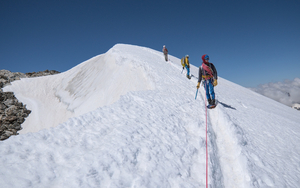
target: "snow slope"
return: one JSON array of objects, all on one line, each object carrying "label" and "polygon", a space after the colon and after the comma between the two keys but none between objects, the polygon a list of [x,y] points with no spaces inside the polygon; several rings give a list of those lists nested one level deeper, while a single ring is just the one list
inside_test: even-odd
[{"label": "snow slope", "polygon": [[32,112],[23,125],[23,129],[20,133],[36,132],[42,129],[53,127],[64,122],[69,118],[78,116],[102,106],[109,105],[118,100],[121,95],[125,94],[129,91],[146,90],[154,88],[154,84],[151,80],[151,75],[148,75],[147,70],[149,66],[132,55],[120,56],[117,48],[113,48],[106,53],[95,57],[82,63],[68,71],[57,75],[37,78],[31,78],[23,79],[18,82],[14,82],[5,89],[14,91],[16,97],[23,101]]},{"label": "snow slope", "polygon": [[[4,88],[5,91],[14,91],[17,97],[33,111],[24,124],[23,134],[12,137],[0,143],[0,177],[1,187],[134,187],[205,187],[205,101],[203,87],[195,101],[195,95],[197,80],[194,76],[190,81],[185,76],[185,72],[181,73],[180,59],[170,56],[170,62],[165,62],[162,53],[148,48],[129,45],[118,44],[104,54],[95,57],[61,74],[46,77],[20,80]],[[299,112],[219,77],[219,83],[215,90],[220,104],[213,110],[208,110],[209,187],[239,187],[300,187],[300,120]],[[197,76],[198,69],[192,65],[191,70],[193,75]],[[217,69],[220,62],[214,62]],[[222,70],[217,71],[222,75]]]}]

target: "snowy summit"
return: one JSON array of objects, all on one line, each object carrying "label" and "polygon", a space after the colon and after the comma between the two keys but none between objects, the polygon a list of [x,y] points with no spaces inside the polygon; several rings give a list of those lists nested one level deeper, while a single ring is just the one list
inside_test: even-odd
[{"label": "snowy summit", "polygon": [[[43,77],[21,79],[4,88],[3,91],[12,91],[32,112],[23,124],[19,135],[0,142],[0,188],[20,188],[53,187],[57,188],[76,187],[109,187],[113,188],[126,187],[197,188],[206,186],[206,102],[203,86],[199,90],[198,96],[195,101],[198,67],[191,66],[192,79],[187,79],[181,66],[180,59],[169,55],[169,61],[165,61],[163,53],[148,48],[130,45],[117,44],[106,53],[92,58],[67,71],[60,74]],[[215,89],[218,106],[214,109],[208,110],[208,186],[216,188],[288,187],[297,188],[300,184],[300,112],[219,77],[218,84]],[[211,60],[217,68],[219,64],[211,56]],[[223,70],[218,70],[220,76]]]}]

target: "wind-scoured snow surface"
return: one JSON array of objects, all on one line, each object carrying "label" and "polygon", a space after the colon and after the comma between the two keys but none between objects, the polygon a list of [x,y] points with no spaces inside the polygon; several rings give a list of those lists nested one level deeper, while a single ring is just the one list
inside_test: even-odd
[{"label": "wind-scoured snow surface", "polygon": [[[205,187],[206,171],[205,156],[205,100],[203,86],[195,101],[197,79],[193,77],[189,81],[185,76],[185,70],[181,73],[180,59],[169,55],[170,61],[165,63],[163,53],[147,48],[129,45],[118,44],[104,54],[95,57],[61,74],[46,77],[25,79],[13,82],[11,86],[4,87],[4,91],[13,91],[16,95],[32,112],[23,125],[22,134],[12,137],[0,143],[0,188],[36,188],[53,187],[57,188],[76,187],[88,188],[93,187],[125,187],[148,188],[159,187],[164,188]],[[208,110],[208,139],[209,160],[208,179],[209,187],[219,188],[284,187],[295,188],[300,186],[300,112],[219,77],[215,90],[219,104],[214,110]],[[191,65],[191,72],[195,77],[198,73],[198,69]],[[213,62],[217,68],[219,62]],[[217,71],[222,75],[222,70]]]}]

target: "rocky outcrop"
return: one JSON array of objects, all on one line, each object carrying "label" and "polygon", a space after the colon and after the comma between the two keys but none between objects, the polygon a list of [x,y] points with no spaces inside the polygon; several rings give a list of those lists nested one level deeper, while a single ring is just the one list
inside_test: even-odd
[{"label": "rocky outcrop", "polygon": [[49,70],[45,70],[45,71],[36,72],[28,73],[25,74],[27,78],[28,77],[39,77],[43,76],[52,75],[60,73],[60,72],[54,70],[50,70],[49,72]]},{"label": "rocky outcrop", "polygon": [[7,70],[0,70],[0,88],[2,88],[6,85],[13,81],[18,80],[20,80],[20,78],[26,78],[27,76],[23,73],[18,73],[20,72],[13,73]]},{"label": "rocky outcrop", "polygon": [[8,138],[12,135],[18,135],[18,131],[22,129],[21,125],[25,120],[31,112],[30,110],[26,109],[26,105],[24,105],[18,101],[12,92],[3,92],[2,88],[6,85],[13,81],[23,78],[35,77],[51,75],[60,73],[57,71],[49,71],[49,70],[37,72],[27,73],[26,74],[17,72],[13,73],[7,70],[0,70],[0,140],[4,140]]},{"label": "rocky outcrop", "polygon": [[31,111],[26,109],[26,106],[25,106],[17,100],[12,92],[0,92],[0,102],[1,100],[0,107],[0,140],[3,140],[8,138],[12,135],[17,135],[17,131],[21,130],[21,125],[25,120],[25,118],[29,115]]}]

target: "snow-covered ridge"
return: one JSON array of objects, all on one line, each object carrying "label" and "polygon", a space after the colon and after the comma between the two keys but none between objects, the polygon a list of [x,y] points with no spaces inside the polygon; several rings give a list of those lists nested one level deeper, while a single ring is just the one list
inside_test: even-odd
[{"label": "snow-covered ridge", "polygon": [[123,95],[130,91],[147,90],[152,90],[155,86],[152,79],[154,73],[147,65],[148,61],[142,62],[134,58],[138,52],[139,47],[134,47],[130,50],[126,50],[123,45],[115,45],[115,46],[106,53],[92,58],[61,74],[40,78],[21,79],[20,81],[13,82],[11,86],[6,87],[4,91],[13,91],[15,94],[32,112],[23,124],[20,133],[35,132],[44,129],[56,126],[69,118],[78,116],[106,105],[109,105],[115,102]]},{"label": "snow-covered ridge", "polygon": [[[128,66],[132,65],[131,69],[138,69],[143,77],[136,85],[148,84],[148,86],[124,93],[114,102],[69,119],[55,127],[45,129],[35,132],[12,137],[0,143],[0,177],[1,187],[114,187],[161,187],[165,188],[188,187],[205,187],[206,174],[205,135],[206,120],[205,94],[202,86],[195,101],[197,78],[187,79],[178,58],[171,56],[169,63],[165,61],[162,53],[148,48],[121,44],[113,47],[105,55],[111,54],[115,62],[110,72],[114,72],[120,66]],[[214,109],[208,111],[208,149],[209,153],[208,174],[208,187],[225,188],[289,187],[295,188],[299,187],[300,171],[300,119],[299,112],[245,88],[219,77],[215,90],[219,105]],[[54,97],[62,107],[52,105],[71,113],[82,112],[81,109],[91,109],[85,105],[85,100],[95,99],[93,92],[98,91],[94,85],[110,82],[111,76],[101,77],[103,82],[98,82],[98,74],[91,69],[89,61],[98,63],[98,59],[112,59],[103,54],[85,62],[62,74],[64,78],[53,77],[51,78],[59,89],[52,91],[36,90],[28,101],[38,109],[42,108],[40,101],[41,93],[53,103]],[[22,83],[39,85],[52,84],[45,79],[25,79]],[[51,106],[40,112],[40,116],[47,118],[45,114],[54,115]],[[191,66],[192,75],[197,76],[198,68]],[[26,88],[17,88],[22,98],[22,92],[27,93]],[[122,76],[122,71],[117,71],[114,77]],[[83,80],[91,85],[82,85]],[[104,91],[119,91],[100,88]],[[49,116],[48,121],[57,121]],[[213,62],[217,69],[219,62]],[[60,83],[56,79],[66,81]],[[223,70],[218,70],[220,76]],[[76,79],[83,74],[82,79]],[[119,84],[116,88],[123,87]]]}]

